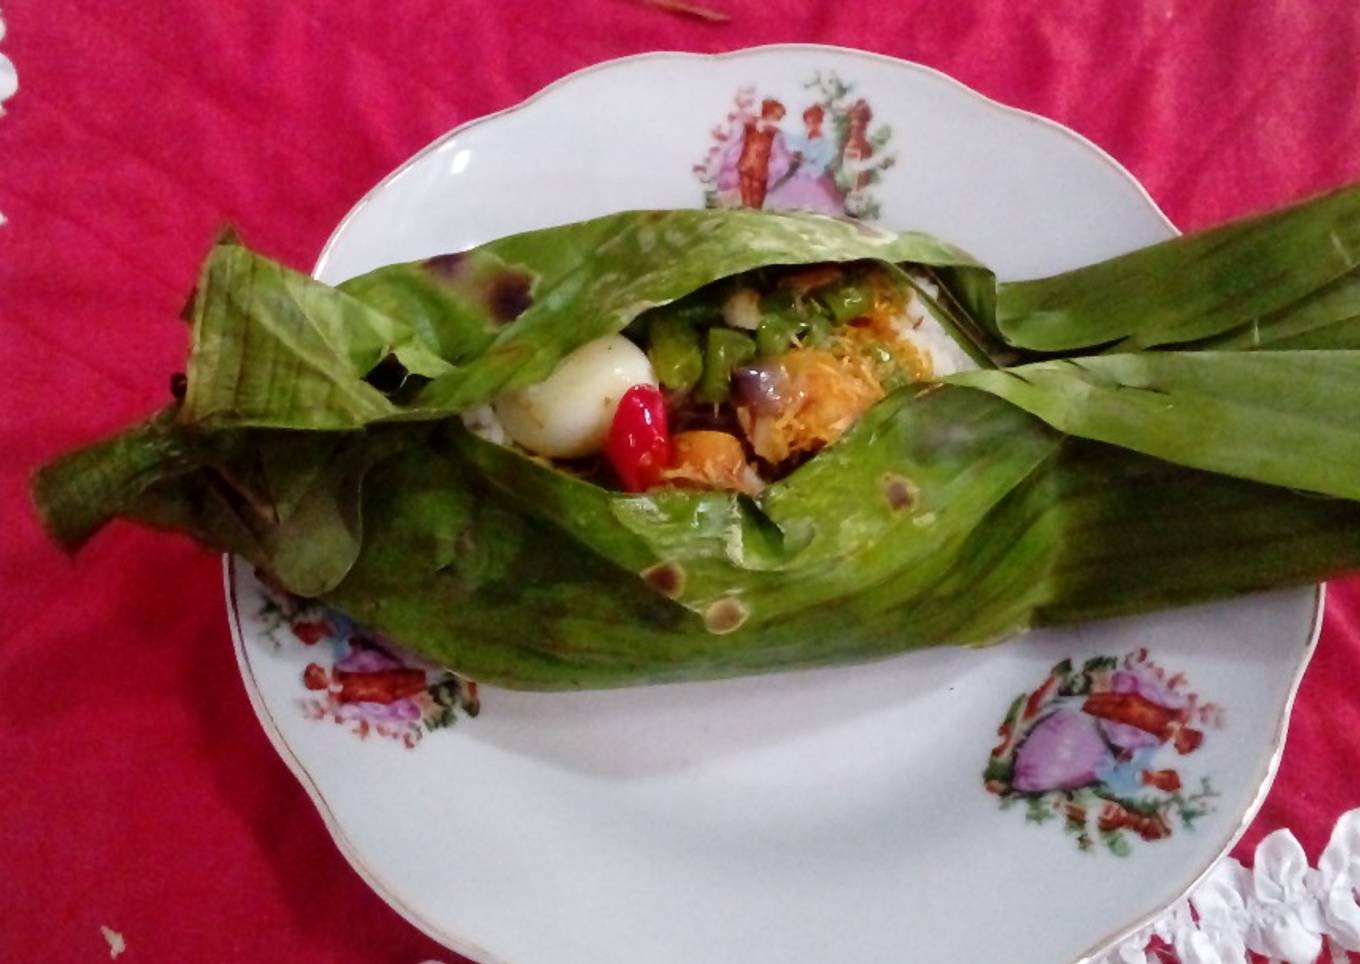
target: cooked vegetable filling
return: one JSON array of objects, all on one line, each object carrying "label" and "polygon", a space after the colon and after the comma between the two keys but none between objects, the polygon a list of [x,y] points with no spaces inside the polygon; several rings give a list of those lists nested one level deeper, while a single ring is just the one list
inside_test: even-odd
[{"label": "cooked vegetable filling", "polygon": [[504,432],[488,424],[485,409],[467,422],[485,436],[507,439],[533,455],[570,462],[564,466],[593,478],[611,478],[616,487],[633,492],[668,486],[755,493],[842,436],[870,406],[904,385],[927,382],[974,366],[936,317],[941,288],[926,274],[869,262],[789,268],[764,268],[711,284],[681,299],[642,314],[624,333],[594,340],[569,353],[545,381],[500,395],[493,407]]}]

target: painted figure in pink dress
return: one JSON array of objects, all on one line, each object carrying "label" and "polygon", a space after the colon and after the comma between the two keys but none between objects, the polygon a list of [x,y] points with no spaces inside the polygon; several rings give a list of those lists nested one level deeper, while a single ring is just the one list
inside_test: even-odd
[{"label": "painted figure in pink dress", "polygon": [[836,158],[836,146],[833,140],[825,136],[823,129],[825,110],[820,104],[813,104],[802,113],[806,132],[802,136],[790,138],[789,147],[792,154],[792,162],[786,175],[774,184],[769,195],[769,205],[772,209],[809,211],[838,216],[846,215],[844,199],[829,169]]}]

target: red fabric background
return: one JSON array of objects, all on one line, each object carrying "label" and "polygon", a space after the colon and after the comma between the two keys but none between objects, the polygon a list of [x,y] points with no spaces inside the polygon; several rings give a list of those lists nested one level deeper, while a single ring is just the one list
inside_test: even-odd
[{"label": "red fabric background", "polygon": [[[1088,136],[1132,169],[1177,224],[1189,229],[1360,178],[1360,6],[1276,0],[1169,0],[811,3],[709,0],[732,14],[730,24],[707,24],[623,0],[547,4],[508,0],[292,0],[149,0],[117,5],[58,0],[9,0],[2,49],[16,64],[21,86],[0,126],[0,336],[0,761],[0,958],[17,961],[103,960],[102,923],[125,935],[128,961],[255,961],[413,962],[455,959],[401,921],[346,866],[300,788],[273,753],[245,700],[220,607],[220,563],[184,542],[116,525],[73,562],[46,545],[25,500],[26,479],[37,462],[143,414],[161,402],[186,345],[176,316],[215,229],[230,220],[258,247],[306,268],[340,215],[379,177],[449,126],[514,103],[567,72],[607,58],[654,49],[723,50],[776,41],[816,41],[868,48],[934,65],[994,98],[1053,117]],[[1276,826],[1291,826],[1314,858],[1341,811],[1359,805],[1360,580],[1333,585],[1321,646],[1303,685],[1278,782],[1239,854]]]}]

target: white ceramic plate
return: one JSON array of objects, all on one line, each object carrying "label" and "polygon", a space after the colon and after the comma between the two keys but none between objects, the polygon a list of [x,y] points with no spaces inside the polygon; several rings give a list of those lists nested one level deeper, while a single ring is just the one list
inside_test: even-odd
[{"label": "white ceramic plate", "polygon": [[[1049,964],[1087,957],[1180,896],[1239,835],[1273,775],[1293,693],[1316,636],[1321,593],[1310,588],[1029,637],[987,650],[939,649],[860,667],[601,693],[548,695],[482,690],[480,716],[467,718],[468,692],[446,674],[378,646],[334,616],[270,598],[242,565],[227,563],[228,599],[244,680],[266,730],[315,801],[345,855],[381,895],[417,927],[472,959],[523,964],[978,961]],[[852,51],[796,45],[712,57],[659,53],[601,65],[561,81],[518,108],[462,126],[420,153],[377,187],[338,227],[316,268],[331,283],[383,264],[465,248],[507,233],[623,209],[764,201],[816,204],[936,233],[961,245],[1010,278],[1060,271],[1170,236],[1174,230],[1128,173],[1090,143],[1052,122],[1001,106],[925,67]]]}]

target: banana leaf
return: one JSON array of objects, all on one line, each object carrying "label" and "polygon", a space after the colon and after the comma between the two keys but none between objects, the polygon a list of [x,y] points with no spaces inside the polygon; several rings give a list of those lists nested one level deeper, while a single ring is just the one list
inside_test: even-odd
[{"label": "banana leaf", "polygon": [[[1050,278],[999,285],[995,317],[988,327],[1008,344],[1037,353],[1085,353],[1100,346],[1115,345],[1118,352],[1189,343],[1230,334],[1249,335],[1254,326],[1283,324],[1332,285],[1347,279],[1353,282],[1360,259],[1360,187],[1350,186],[1312,200],[1196,234],[1188,235]],[[1343,282],[1353,306],[1355,289]]]},{"label": "banana leaf", "polygon": [[[1159,245],[1055,278],[999,286],[986,268],[944,241],[820,217],[733,211],[631,212],[502,239],[471,251],[380,269],[333,288],[278,266],[225,236],[208,256],[190,313],[193,334],[186,396],[144,424],[40,470],[34,499],[53,537],[75,549],[114,515],[189,533],[207,545],[242,555],[289,591],[320,599],[473,678],[508,686],[547,689],[625,685],[850,662],[940,643],[988,643],[1034,627],[1142,611],[1322,579],[1360,565],[1360,455],[1356,282],[1347,256],[1360,225],[1360,190],[1350,189],[1273,214]],[[574,347],[625,328],[642,313],[732,275],[764,266],[864,260],[926,266],[942,284],[946,326],[985,366],[937,384],[908,386],[875,405],[842,439],[757,496],[662,489],[639,495],[613,492],[470,434],[454,416],[545,375]]]},{"label": "banana leaf", "polygon": [[[1111,446],[1060,438],[1048,458],[989,510],[960,521],[923,562],[916,556],[881,580],[851,587],[831,603],[788,611],[759,625],[716,634],[702,616],[666,599],[662,591],[611,563],[557,527],[542,524],[462,459],[455,437],[399,457],[377,469],[366,508],[384,524],[370,528],[360,560],[326,602],[476,679],[533,690],[596,688],[699,679],[872,660],[939,643],[988,644],[1032,628],[1133,613],[1317,581],[1360,560],[1360,507],[1352,501],[1312,498],[1256,483],[1184,469]],[[949,407],[980,396],[951,388]]]},{"label": "banana leaf", "polygon": [[1246,352],[1194,351],[1105,355],[1035,363],[1002,370],[972,371],[949,377],[950,383],[985,390],[1033,414],[1064,433],[1126,447],[1179,464],[1349,499],[1360,499],[1360,431],[1355,428],[1360,409],[1360,350],[1298,350]]}]

